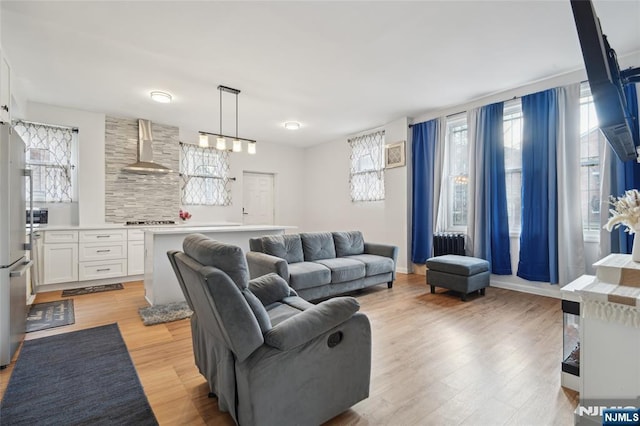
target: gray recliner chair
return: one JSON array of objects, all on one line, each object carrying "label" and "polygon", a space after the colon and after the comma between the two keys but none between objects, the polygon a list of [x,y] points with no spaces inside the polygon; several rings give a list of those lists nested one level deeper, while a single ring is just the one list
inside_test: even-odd
[{"label": "gray recliner chair", "polygon": [[215,241],[198,233],[186,237],[183,244],[184,252],[170,251],[168,255],[188,304],[194,312],[191,320],[194,358],[201,374],[206,378],[211,392],[217,395],[220,410],[229,412],[238,425],[317,425],[337,415],[369,395],[371,360],[371,332],[368,317],[358,312],[359,304],[353,297],[339,297],[314,305],[297,296],[284,280],[276,274],[270,274],[250,280],[245,255],[239,247]]}]

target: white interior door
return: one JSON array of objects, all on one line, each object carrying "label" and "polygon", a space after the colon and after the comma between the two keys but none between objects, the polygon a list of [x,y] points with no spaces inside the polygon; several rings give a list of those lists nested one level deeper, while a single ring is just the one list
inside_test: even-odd
[{"label": "white interior door", "polygon": [[243,172],[243,223],[246,225],[274,225],[274,174]]}]

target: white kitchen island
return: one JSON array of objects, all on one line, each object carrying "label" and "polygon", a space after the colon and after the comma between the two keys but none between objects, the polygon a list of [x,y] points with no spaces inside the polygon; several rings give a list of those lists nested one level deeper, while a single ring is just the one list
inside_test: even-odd
[{"label": "white kitchen island", "polygon": [[170,250],[182,250],[183,239],[190,234],[199,233],[216,240],[238,246],[245,252],[249,251],[249,239],[258,236],[284,234],[285,230],[296,228],[289,226],[261,225],[238,225],[234,226],[189,227],[185,226],[165,228],[149,228],[144,230],[145,238],[145,255],[144,278],[145,297],[151,305],[164,304],[175,302],[184,301],[184,297],[166,253]]}]

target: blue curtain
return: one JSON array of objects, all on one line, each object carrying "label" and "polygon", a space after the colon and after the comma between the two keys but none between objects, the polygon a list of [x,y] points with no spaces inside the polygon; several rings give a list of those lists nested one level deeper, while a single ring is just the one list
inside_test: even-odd
[{"label": "blue curtain", "polygon": [[523,123],[522,160],[522,215],[519,264],[517,275],[527,280],[558,283],[557,208],[557,185],[556,162],[557,129],[558,111],[556,90],[553,89],[522,97]]},{"label": "blue curtain", "polygon": [[436,119],[413,125],[412,154],[412,165],[413,169],[412,184],[412,262],[420,264],[424,264],[428,258],[432,256],[434,224],[433,210],[434,188],[434,163],[438,132],[438,124]]},{"label": "blue curtain", "polygon": [[[622,195],[626,190],[633,189],[640,189],[640,164],[634,161],[621,162],[614,153],[612,161],[611,174],[611,194],[616,197]],[[631,234],[624,232],[625,227],[619,227],[618,230],[612,230],[611,235],[611,251],[615,253],[631,253],[633,242],[633,237]],[[628,110],[632,116],[638,118],[638,102],[636,84],[632,83],[624,86]],[[640,135],[638,120],[635,120],[632,130],[636,135]]]},{"label": "blue curtain", "polygon": [[503,113],[504,107],[502,102],[482,107],[478,112],[476,135],[477,140],[476,145],[482,147],[482,162],[477,165],[479,171],[477,185],[483,186],[478,193],[482,195],[476,201],[476,237],[480,254],[474,251],[474,255],[490,261],[492,273],[502,275],[512,275],[505,177],[504,151]]}]

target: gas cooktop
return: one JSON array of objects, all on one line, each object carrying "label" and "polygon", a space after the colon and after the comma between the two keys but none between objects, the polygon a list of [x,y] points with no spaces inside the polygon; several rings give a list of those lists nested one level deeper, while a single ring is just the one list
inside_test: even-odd
[{"label": "gas cooktop", "polygon": [[128,221],[124,224],[127,226],[133,226],[138,225],[136,226],[145,225],[174,225],[177,223],[173,220],[141,220],[139,221]]}]

